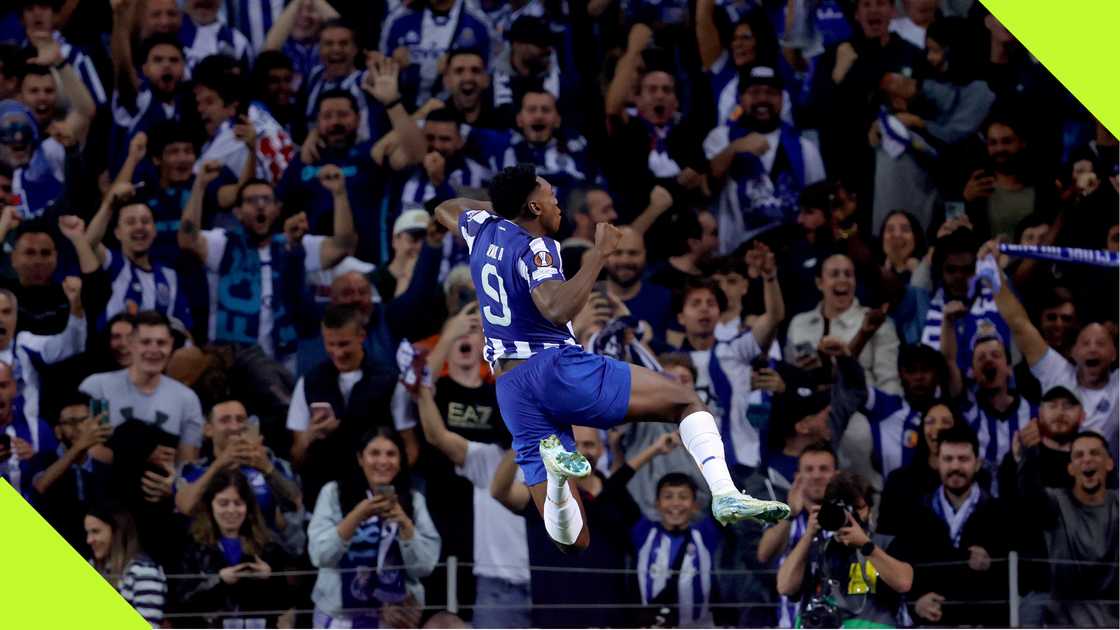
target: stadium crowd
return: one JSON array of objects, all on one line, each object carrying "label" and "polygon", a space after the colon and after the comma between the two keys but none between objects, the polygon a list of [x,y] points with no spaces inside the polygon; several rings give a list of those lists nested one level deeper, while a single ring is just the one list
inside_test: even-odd
[{"label": "stadium crowd", "polygon": [[[0,473],[155,627],[559,627],[1004,625],[1118,627],[1118,269],[1002,256],[997,241],[1118,251],[1118,143],[978,1],[959,0],[13,0],[0,9],[0,239]],[[597,469],[578,484],[594,536],[587,552],[565,556],[552,544],[514,463],[483,350],[480,317],[463,239],[432,221],[434,206],[455,196],[483,199],[493,173],[526,162],[554,186],[563,209],[562,268],[571,277],[603,221],[626,227],[588,304],[571,324],[584,349],[648,366],[695,387],[720,422],[736,482],[754,496],[789,502],[792,518],[770,528],[744,522],[723,529],[708,516],[705,484],[669,424],[640,423],[605,432],[575,427],[577,445]],[[1010,552],[1018,553],[1018,585],[1009,588]]]}]

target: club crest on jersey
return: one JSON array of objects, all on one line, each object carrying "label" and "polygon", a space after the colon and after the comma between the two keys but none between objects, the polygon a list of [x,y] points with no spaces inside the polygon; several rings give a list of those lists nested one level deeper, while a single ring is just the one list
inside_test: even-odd
[{"label": "club crest on jersey", "polygon": [[533,261],[536,267],[540,268],[545,267],[553,267],[553,258],[548,251],[540,251],[534,254]]},{"label": "club crest on jersey", "polygon": [[918,445],[919,437],[918,432],[912,429],[907,429],[904,435],[904,443],[907,448],[914,448]]}]

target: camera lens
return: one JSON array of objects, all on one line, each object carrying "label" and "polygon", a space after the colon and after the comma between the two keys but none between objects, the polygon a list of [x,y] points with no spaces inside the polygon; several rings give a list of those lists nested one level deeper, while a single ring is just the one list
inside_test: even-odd
[{"label": "camera lens", "polygon": [[845,504],[838,502],[831,501],[823,503],[817,515],[818,522],[821,528],[826,531],[835,531],[845,526],[847,522],[847,515],[849,512]]}]

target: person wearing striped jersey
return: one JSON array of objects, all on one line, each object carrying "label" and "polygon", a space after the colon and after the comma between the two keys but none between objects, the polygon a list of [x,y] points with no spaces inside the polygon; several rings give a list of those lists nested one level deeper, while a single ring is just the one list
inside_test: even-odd
[{"label": "person wearing striped jersey", "polygon": [[604,430],[629,420],[677,422],[685,448],[692,456],[713,493],[712,512],[724,524],[751,518],[772,523],[788,515],[788,505],[755,499],[737,490],[727,466],[725,446],[715,420],[693,390],[646,368],[582,351],[574,340],[571,321],[585,306],[604,263],[622,238],[619,229],[604,223],[597,226],[595,245],[584,257],[580,271],[565,281],[558,243],[552,237],[560,227],[562,213],[550,183],[537,176],[531,164],[502,170],[488,190],[493,204],[466,199],[450,200],[436,207],[436,216],[445,227],[458,229],[470,251],[472,277],[477,288],[486,342],[485,356],[497,375],[498,399],[502,415],[513,436],[513,445],[534,501],[552,538],[565,548],[585,550],[591,539],[574,480],[591,474],[591,464],[575,450],[571,422]]},{"label": "person wearing striped jersey", "polygon": [[643,516],[633,528],[631,534],[636,557],[638,587],[642,603],[652,608],[652,615],[666,618],[659,626],[670,627],[711,626],[713,613],[709,607],[713,593],[712,569],[714,556],[720,539],[720,531],[713,518],[706,516],[694,524],[693,519],[700,511],[695,482],[685,473],[673,472],[665,475],[658,481],[656,506],[660,519],[658,523]]},{"label": "person wearing striped jersey", "polygon": [[124,600],[154,628],[162,627],[167,593],[167,583],[163,570],[141,549],[135,521],[129,511],[98,506],[87,511],[84,520],[86,541],[91,550],[90,564],[118,591]]},{"label": "person wearing striped jersey", "polygon": [[28,418],[23,412],[23,401],[20,397],[11,365],[0,360],[0,477],[40,510],[42,503],[33,491],[32,479],[47,467],[50,455],[59,447],[48,423],[43,418]]},{"label": "person wearing striped jersey", "polygon": [[[351,93],[357,101],[359,111],[358,142],[379,138],[390,130],[385,108],[363,89],[368,71],[357,66],[355,60],[359,52],[353,27],[339,19],[331,19],[323,24],[318,37],[320,62],[305,79],[301,91],[302,115],[309,129],[314,127],[322,94],[333,89],[342,89]],[[375,54],[366,54],[367,67],[372,65],[378,59]]]},{"label": "person wearing striped jersey", "polygon": [[[1117,358],[1117,348],[1113,336],[1103,323],[1090,323],[1080,330],[1068,360],[1049,346],[1032,322],[1026,310],[1016,297],[1006,276],[999,270],[1000,287],[995,297],[995,303],[1010,327],[1015,342],[1022,352],[1025,360],[1045,391],[1060,384],[1078,395],[1085,409],[1084,429],[1099,432],[1109,442],[1114,460],[1120,446],[1120,376],[1113,366]],[[981,248],[979,256],[983,257],[998,252],[996,241],[990,241]]]},{"label": "person wearing striped jersey", "polygon": [[[972,364],[967,385],[955,360],[957,353],[955,327],[959,318],[965,314],[966,308],[961,302],[955,301],[945,304],[941,348],[949,374],[949,394],[955,398],[962,397],[964,419],[978,435],[982,465],[994,480],[996,471],[1011,447],[1012,439],[1037,413],[1037,408],[1011,388],[1012,373],[1006,345],[993,326],[980,327],[970,343]],[[990,490],[994,496],[999,496],[998,484],[993,484]]]},{"label": "person wearing striped jersey", "polygon": [[0,361],[9,365],[19,394],[23,399],[23,414],[31,422],[39,421],[41,378],[40,371],[41,367],[59,362],[83,351],[85,347],[87,336],[86,318],[81,298],[82,280],[78,277],[67,277],[62,284],[64,292],[70,304],[70,314],[65,329],[55,335],[39,335],[17,329],[18,298],[9,290],[0,288]]},{"label": "person wearing striped jersey", "polygon": [[183,20],[178,36],[185,53],[188,69],[192,69],[205,58],[212,55],[221,54],[232,56],[244,69],[250,68],[254,50],[247,37],[221,20],[219,14],[220,0],[186,0],[185,7],[186,19]]},{"label": "person wearing striped jersey", "polygon": [[423,128],[428,150],[420,165],[414,168],[412,174],[403,185],[400,204],[402,209],[421,207],[434,200],[440,202],[454,197],[458,188],[481,188],[489,182],[492,175],[491,169],[464,153],[465,141],[460,128],[462,122],[455,113],[447,109],[437,109],[428,115]]},{"label": "person wearing striped jersey", "polygon": [[[60,228],[71,241],[83,237],[93,251],[95,260],[80,256],[80,263],[83,274],[93,274],[102,269],[110,289],[108,301],[96,326],[100,329],[116,314],[124,312],[134,315],[142,311],[155,310],[190,329],[192,320],[184,293],[180,289],[179,278],[176,270],[152,259],[150,253],[157,234],[151,208],[143,203],[133,201],[134,187],[127,183],[120,183],[111,188],[87,228],[77,217],[66,217],[60,220]],[[120,247],[111,250],[101,242],[115,221],[113,233]]]},{"label": "person wearing striped jersey", "polygon": [[[91,58],[83,51],[67,42],[56,28],[57,0],[23,0],[20,19],[26,33],[49,33],[59,46],[62,55],[70,66],[76,71],[89,92],[97,108],[107,105],[107,94]],[[24,42],[24,46],[28,45],[30,41]]]},{"label": "person wearing striped jersey", "polygon": [[268,30],[267,36],[259,46],[263,52],[272,51],[280,51],[292,62],[294,74],[292,85],[293,89],[298,91],[304,82],[321,62],[319,43],[319,33],[322,23],[339,18],[339,13],[325,0],[293,0],[279,15]]}]

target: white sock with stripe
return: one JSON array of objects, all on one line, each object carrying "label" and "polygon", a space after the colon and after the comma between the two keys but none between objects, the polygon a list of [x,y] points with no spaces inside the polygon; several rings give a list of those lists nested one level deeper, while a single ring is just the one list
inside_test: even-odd
[{"label": "white sock with stripe", "polygon": [[725,459],[724,443],[717,428],[714,417],[707,411],[697,411],[685,417],[679,424],[679,431],[682,443],[698,465],[713,496],[738,492],[731,478]]}]

